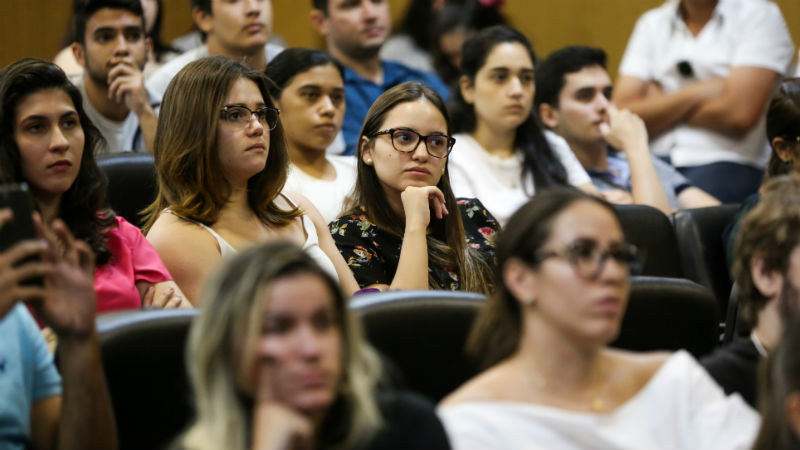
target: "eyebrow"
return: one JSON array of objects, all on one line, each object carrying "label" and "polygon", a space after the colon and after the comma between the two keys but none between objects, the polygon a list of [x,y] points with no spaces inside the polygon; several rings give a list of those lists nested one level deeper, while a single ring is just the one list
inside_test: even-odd
[{"label": "eyebrow", "polygon": [[110,26],[102,26],[95,29],[92,33],[93,34],[109,32],[115,32],[119,30],[123,32],[132,32],[130,31],[144,32],[144,28],[140,26],[129,25],[121,28]]},{"label": "eyebrow", "polygon": [[[20,123],[31,120],[40,120],[45,119],[45,120],[49,118],[49,116],[41,114],[33,114],[23,118]],[[72,111],[67,111],[57,117],[60,119],[71,116],[78,116],[77,111],[71,110]]]},{"label": "eyebrow", "polygon": [[[489,70],[492,71],[496,71],[509,72],[513,69],[503,66],[498,66],[500,67],[494,67]],[[522,68],[518,71],[520,72],[525,73],[533,73],[535,69],[531,68],[526,68]]]}]

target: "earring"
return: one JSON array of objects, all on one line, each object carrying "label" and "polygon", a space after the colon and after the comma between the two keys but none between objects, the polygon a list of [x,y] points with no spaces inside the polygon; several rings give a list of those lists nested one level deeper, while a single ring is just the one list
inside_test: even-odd
[{"label": "earring", "polygon": [[368,164],[371,164],[372,163],[372,159],[368,157],[365,162]]}]

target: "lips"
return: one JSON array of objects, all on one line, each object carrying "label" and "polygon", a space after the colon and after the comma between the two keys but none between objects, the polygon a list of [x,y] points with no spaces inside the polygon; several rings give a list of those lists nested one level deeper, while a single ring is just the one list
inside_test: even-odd
[{"label": "lips", "polygon": [[253,33],[262,31],[265,27],[266,26],[262,23],[255,23],[248,25],[243,29],[248,32],[253,32]]},{"label": "lips", "polygon": [[324,124],[320,124],[315,126],[316,129],[319,129],[325,132],[330,133],[335,131],[336,129],[335,125],[331,123],[326,123]]},{"label": "lips", "polygon": [[596,309],[606,315],[614,316],[618,316],[620,314],[622,306],[622,301],[617,297],[613,296],[609,296],[602,299],[596,303]]},{"label": "lips", "polygon": [[265,145],[261,143],[257,143],[259,144],[254,144],[247,148],[246,151],[265,151],[266,149]]},{"label": "lips", "polygon": [[382,27],[369,27],[364,30],[363,33],[364,34],[369,37],[375,37],[379,36],[384,33],[384,28]]},{"label": "lips", "polygon": [[430,171],[423,167],[411,167],[413,168],[406,169],[406,172],[419,175],[430,175]]},{"label": "lips", "polygon": [[72,163],[68,160],[64,159],[55,162],[47,166],[47,169],[64,170],[68,169],[68,168],[72,167]]}]

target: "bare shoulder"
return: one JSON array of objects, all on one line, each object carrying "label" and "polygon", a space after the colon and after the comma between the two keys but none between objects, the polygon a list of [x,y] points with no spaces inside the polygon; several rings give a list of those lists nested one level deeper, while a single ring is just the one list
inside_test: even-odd
[{"label": "bare shoulder", "polygon": [[208,246],[215,248],[217,247],[216,241],[210,233],[197,224],[180,218],[174,214],[166,213],[161,213],[146,235],[147,239],[160,254],[162,250],[179,249],[183,251],[187,250],[186,242],[191,242],[192,245],[187,247],[198,248],[202,248]]}]

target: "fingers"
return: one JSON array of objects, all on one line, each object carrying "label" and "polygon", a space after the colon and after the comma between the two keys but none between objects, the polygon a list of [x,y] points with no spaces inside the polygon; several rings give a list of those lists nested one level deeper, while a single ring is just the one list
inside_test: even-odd
[{"label": "fingers", "polygon": [[151,285],[146,290],[144,295],[142,299],[142,306],[145,308],[151,307],[153,304],[154,297],[155,291],[155,287]]},{"label": "fingers", "polygon": [[259,360],[254,364],[258,364],[258,368],[257,383],[255,395],[256,405],[262,405],[276,401],[273,390],[272,381],[272,368],[273,364],[268,360]]},{"label": "fingers", "polygon": [[0,254],[0,270],[5,271],[10,270],[24,259],[39,256],[41,257],[46,250],[46,244],[41,241],[28,240],[19,242],[4,252]]},{"label": "fingers", "polygon": [[56,242],[60,243],[64,251],[63,258],[68,264],[75,266],[80,266],[79,256],[76,250],[75,238],[61,219],[57,219],[53,221],[52,230],[56,238]]},{"label": "fingers", "polygon": [[430,206],[438,219],[442,219],[444,215],[450,214],[446,207],[446,201],[444,195],[440,189],[434,186],[430,186],[428,192],[428,197]]},{"label": "fingers", "polygon": [[13,211],[9,208],[0,208],[0,229],[2,229],[6,223],[8,223],[13,217]]}]

